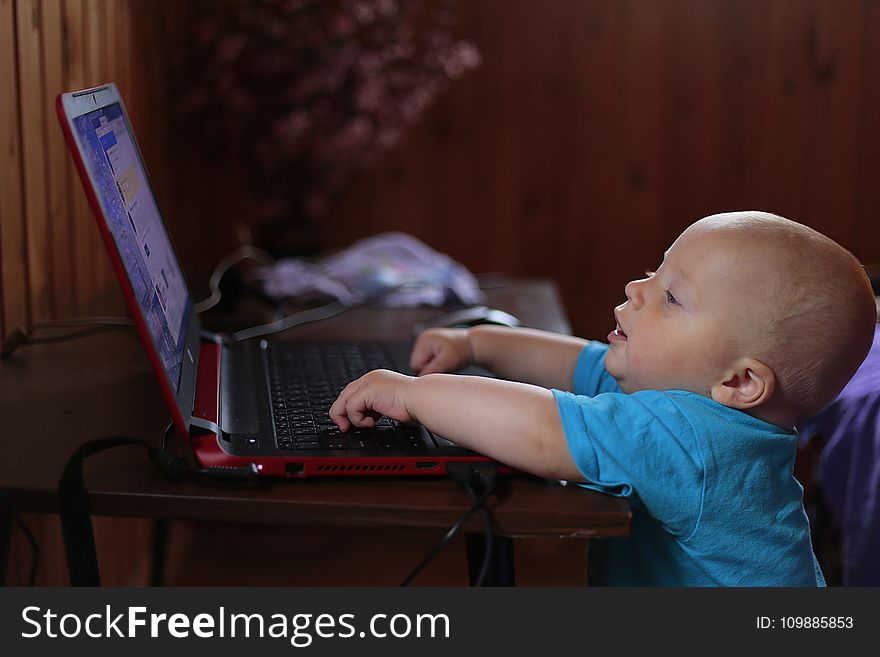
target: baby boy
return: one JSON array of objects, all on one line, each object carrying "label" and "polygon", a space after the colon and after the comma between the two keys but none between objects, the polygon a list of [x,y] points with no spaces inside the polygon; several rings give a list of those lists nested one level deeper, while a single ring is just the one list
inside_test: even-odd
[{"label": "baby boy", "polygon": [[[877,311],[869,280],[857,260],[837,243],[804,225],[764,212],[736,212],[709,216],[688,227],[670,247],[656,272],[625,285],[626,301],[614,309],[614,328],[605,344],[535,330],[482,326],[468,330],[440,329],[421,334],[410,360],[418,378],[377,369],[348,385],[329,411],[340,430],[371,426],[381,416],[422,423],[433,432],[514,468],[548,478],[568,480],[629,500],[633,511],[632,537],[608,540],[593,575],[595,584],[654,586],[822,586],[825,582],[813,552],[801,486],[792,475],[797,436],[794,426],[831,402],[855,372],[871,346]],[[495,372],[501,379],[445,374],[475,363]]]}]

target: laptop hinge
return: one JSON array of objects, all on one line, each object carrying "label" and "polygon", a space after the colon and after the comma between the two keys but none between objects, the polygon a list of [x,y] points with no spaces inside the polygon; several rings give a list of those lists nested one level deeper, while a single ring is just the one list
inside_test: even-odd
[{"label": "laptop hinge", "polygon": [[220,378],[222,366],[222,358],[225,347],[220,335],[201,331],[199,335],[201,342],[199,357],[194,401],[189,423],[190,427],[208,431],[220,435],[221,412]]},{"label": "laptop hinge", "polygon": [[[205,349],[213,353],[211,359],[216,365],[216,371],[205,370],[209,380],[213,379],[216,386],[210,386],[205,390],[211,399],[205,398],[207,405],[202,409],[208,412],[193,413],[191,426],[198,429],[210,431],[222,437],[241,430],[241,426],[230,420],[241,418],[241,399],[236,404],[235,387],[236,374],[235,361],[232,352],[240,350],[242,344],[235,341],[229,335],[202,330],[199,335],[203,342],[203,357]],[[253,393],[252,387],[247,387],[249,394]]]}]

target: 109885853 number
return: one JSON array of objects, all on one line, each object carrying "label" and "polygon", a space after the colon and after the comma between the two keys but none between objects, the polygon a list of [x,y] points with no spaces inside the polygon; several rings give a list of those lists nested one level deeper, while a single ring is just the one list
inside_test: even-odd
[{"label": "109885853 number", "polygon": [[854,625],[853,617],[847,616],[785,616],[774,618],[759,615],[756,619],[756,628],[761,629],[843,629],[852,629]]}]

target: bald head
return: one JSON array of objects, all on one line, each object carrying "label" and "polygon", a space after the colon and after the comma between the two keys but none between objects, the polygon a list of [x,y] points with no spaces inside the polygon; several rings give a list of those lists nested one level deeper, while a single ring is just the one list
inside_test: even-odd
[{"label": "bald head", "polygon": [[802,418],[814,414],[833,399],[850,379],[866,356],[872,343],[876,320],[876,305],[870,282],[858,260],[839,244],[811,228],[776,215],[764,212],[746,211],[712,215],[693,224],[682,234],[719,238],[721,256],[731,259],[730,282],[743,293],[735,296],[743,302],[740,316],[734,318],[737,335],[753,353],[747,354],[765,362],[778,376],[780,398]]}]

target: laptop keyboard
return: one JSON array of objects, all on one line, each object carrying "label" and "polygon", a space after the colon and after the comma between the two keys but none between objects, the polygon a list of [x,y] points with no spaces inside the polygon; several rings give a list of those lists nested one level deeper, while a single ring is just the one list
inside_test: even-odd
[{"label": "laptop keyboard", "polygon": [[303,344],[287,342],[267,342],[267,358],[274,420],[278,446],[285,450],[383,450],[396,451],[425,450],[429,448],[420,428],[404,425],[385,417],[377,421],[374,429],[353,429],[343,434],[329,418],[329,408],[347,384],[374,369],[397,369],[378,344],[367,343],[347,344]]}]

